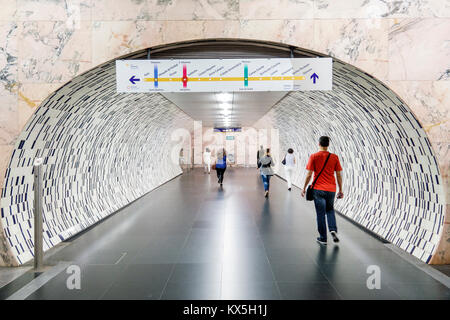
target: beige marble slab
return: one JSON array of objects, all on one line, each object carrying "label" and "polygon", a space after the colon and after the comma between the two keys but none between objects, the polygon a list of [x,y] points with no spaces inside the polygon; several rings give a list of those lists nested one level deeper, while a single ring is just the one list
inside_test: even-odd
[{"label": "beige marble slab", "polygon": [[255,39],[286,43],[304,48],[312,49],[314,42],[314,25],[313,21],[307,20],[242,20],[240,26],[240,37],[247,39]]},{"label": "beige marble slab", "polygon": [[239,11],[240,1],[234,0],[223,0],[219,1],[203,0],[147,0],[150,14],[154,20],[234,20],[239,18]]},{"label": "beige marble slab", "polygon": [[403,18],[407,17],[412,18],[445,17],[450,17],[450,0],[408,0],[404,1],[394,0],[388,0],[387,3],[389,10],[386,15],[388,17]]},{"label": "beige marble slab", "polygon": [[436,142],[450,142],[450,81],[390,81],[386,84],[403,99],[422,125],[431,141]]},{"label": "beige marble slab", "polygon": [[312,19],[314,16],[314,0],[305,0],[301,1],[289,0],[280,0],[276,1],[270,0],[239,0],[239,6],[240,18],[246,20],[261,19],[265,20],[270,19]]},{"label": "beige marble slab", "polygon": [[16,0],[17,10],[17,19],[20,21],[66,21],[68,25],[75,23],[77,25],[79,20],[91,20],[91,12],[93,0],[38,0],[40,1],[32,0]]},{"label": "beige marble slab", "polygon": [[317,19],[332,19],[341,18],[345,19],[352,18],[367,18],[371,19],[376,18],[381,18],[390,11],[386,1],[374,0],[347,0],[343,1],[323,0],[316,0],[314,3],[314,17]]},{"label": "beige marble slab", "polygon": [[128,53],[163,43],[163,23],[156,21],[114,21],[116,22],[103,21],[103,22],[93,22],[93,38],[92,57],[94,66],[125,54]]},{"label": "beige marble slab", "polygon": [[388,38],[387,34],[389,25],[387,21],[380,19],[339,19],[335,20],[315,20],[314,24],[315,40],[314,50],[326,53],[338,58],[346,62],[353,63],[362,60],[386,61],[388,57]]},{"label": "beige marble slab", "polygon": [[450,77],[450,19],[393,19],[390,21],[389,40],[389,80],[448,80]]},{"label": "beige marble slab", "polygon": [[19,133],[18,119],[17,100],[17,94],[9,91],[1,87],[0,92],[0,144],[5,145],[13,145]]},{"label": "beige marble slab", "polygon": [[0,79],[0,88],[13,92],[17,84],[17,68],[18,46],[18,39],[17,35],[18,31],[17,23],[13,22],[4,21],[0,21],[0,73],[2,76]]},{"label": "beige marble slab", "polygon": [[93,2],[92,16],[94,20],[99,21],[142,20],[223,20],[231,20],[238,19],[239,15],[239,2],[235,0],[223,0],[219,1],[201,0],[126,0],[119,1],[113,0],[97,0]]},{"label": "beige marble slab", "polygon": [[187,40],[204,39],[203,30],[203,21],[164,21],[163,24],[162,35],[162,39],[163,43],[167,43],[183,41]]},{"label": "beige marble slab", "polygon": [[59,83],[68,81],[77,75],[91,68],[91,22],[81,22],[81,28],[75,29],[67,26],[64,22],[58,21],[33,21],[19,23],[19,72],[18,77],[20,82],[25,83],[36,82],[47,83],[52,82]]},{"label": "beige marble slab", "polygon": [[16,1],[6,0],[0,0],[0,8],[2,8],[0,11],[0,21],[15,21],[17,17],[17,5]]},{"label": "beige marble slab", "polygon": [[206,39],[209,38],[240,38],[240,22],[237,20],[207,20],[202,22],[203,37]]},{"label": "beige marble slab", "polygon": [[150,20],[151,18],[148,8],[147,0],[140,1],[132,0],[123,0],[119,1],[111,0],[95,0],[92,4],[92,19],[95,21],[110,21],[133,20]]},{"label": "beige marble slab", "polygon": [[354,18],[393,18],[410,17],[414,18],[435,17],[450,17],[450,1],[446,0],[403,0],[405,1],[394,0],[315,0],[314,15],[315,19]]}]

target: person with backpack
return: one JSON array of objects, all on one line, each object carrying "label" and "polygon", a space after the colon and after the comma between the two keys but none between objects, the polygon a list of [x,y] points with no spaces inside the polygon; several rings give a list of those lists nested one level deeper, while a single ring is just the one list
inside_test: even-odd
[{"label": "person with backpack", "polygon": [[[340,242],[337,233],[337,228],[334,207],[334,201],[336,193],[336,186],[335,171],[339,190],[337,198],[343,198],[342,185],[342,178],[341,173],[342,169],[338,155],[328,152],[330,138],[326,136],[322,136],[319,140],[319,152],[312,154],[309,159],[306,168],[308,170],[301,196],[304,197],[306,193],[307,200],[314,201],[316,212],[319,236],[316,241],[323,245],[327,245],[327,240],[326,219],[328,223],[328,227],[334,242]],[[307,188],[312,176],[314,171],[314,179],[312,184]]]},{"label": "person with backpack", "polygon": [[292,148],[289,148],[282,163],[285,167],[286,178],[288,187],[288,190],[291,191],[292,183],[292,175],[294,171],[296,160],[295,162],[294,152]]},{"label": "person with backpack", "polygon": [[262,179],[264,187],[265,193],[265,197],[267,198],[269,194],[270,180],[271,176],[275,174],[274,173],[271,167],[274,166],[274,162],[270,154],[270,149],[268,148],[265,155],[259,158],[258,163],[258,167],[260,168],[260,172]]}]

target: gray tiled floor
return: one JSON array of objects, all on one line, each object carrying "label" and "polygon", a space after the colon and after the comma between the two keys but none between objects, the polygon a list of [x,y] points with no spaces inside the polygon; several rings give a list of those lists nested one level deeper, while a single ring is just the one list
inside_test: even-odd
[{"label": "gray tiled floor", "polygon": [[[162,186],[77,238],[69,245],[53,255],[52,260],[72,261],[81,266],[82,290],[67,290],[66,285],[67,274],[61,273],[31,295],[28,299],[428,299],[450,299],[450,290],[388,249],[380,242],[340,217],[337,220],[341,241],[338,245],[331,243],[324,247],[315,242],[316,228],[313,204],[300,198],[298,188],[289,193],[283,180],[273,177],[269,199],[265,199],[260,177],[255,169],[230,169],[226,171],[223,189],[218,187],[215,175],[205,175],[199,170],[195,170]],[[366,272],[368,265],[378,265],[381,271],[381,290],[368,290],[366,284],[368,276]]]}]

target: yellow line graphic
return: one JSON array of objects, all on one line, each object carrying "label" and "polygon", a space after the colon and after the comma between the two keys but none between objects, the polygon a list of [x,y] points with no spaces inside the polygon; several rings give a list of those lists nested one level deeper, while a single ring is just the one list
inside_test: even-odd
[{"label": "yellow line graphic", "polygon": [[[210,81],[242,81],[246,80],[251,81],[279,81],[286,80],[284,81],[293,80],[305,80],[304,76],[276,76],[272,77],[250,77],[247,79],[244,77],[188,77],[187,82]],[[171,78],[144,78],[144,82],[153,82],[156,80],[159,82],[183,82],[183,78],[175,77]]]}]

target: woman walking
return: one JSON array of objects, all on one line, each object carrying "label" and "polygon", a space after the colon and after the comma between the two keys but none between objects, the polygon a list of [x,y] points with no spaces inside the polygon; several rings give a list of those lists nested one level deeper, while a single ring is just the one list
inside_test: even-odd
[{"label": "woman walking", "polygon": [[223,183],[224,173],[226,169],[227,164],[226,163],[226,152],[224,148],[222,150],[217,152],[217,158],[215,167],[216,169],[218,179],[218,183],[219,183],[221,187]]},{"label": "woman walking", "polygon": [[295,158],[293,152],[294,152],[292,148],[289,148],[285,157],[285,168],[286,178],[289,192],[290,190],[291,192],[292,182],[292,175],[294,171],[295,167]]},{"label": "woman walking", "polygon": [[274,174],[272,168],[270,167],[274,166],[274,164],[273,160],[271,157],[270,153],[270,149],[268,148],[265,155],[261,157],[258,161],[258,166],[260,167],[260,171],[264,187],[265,193],[265,197],[267,198],[269,194],[270,179],[273,174]]}]

